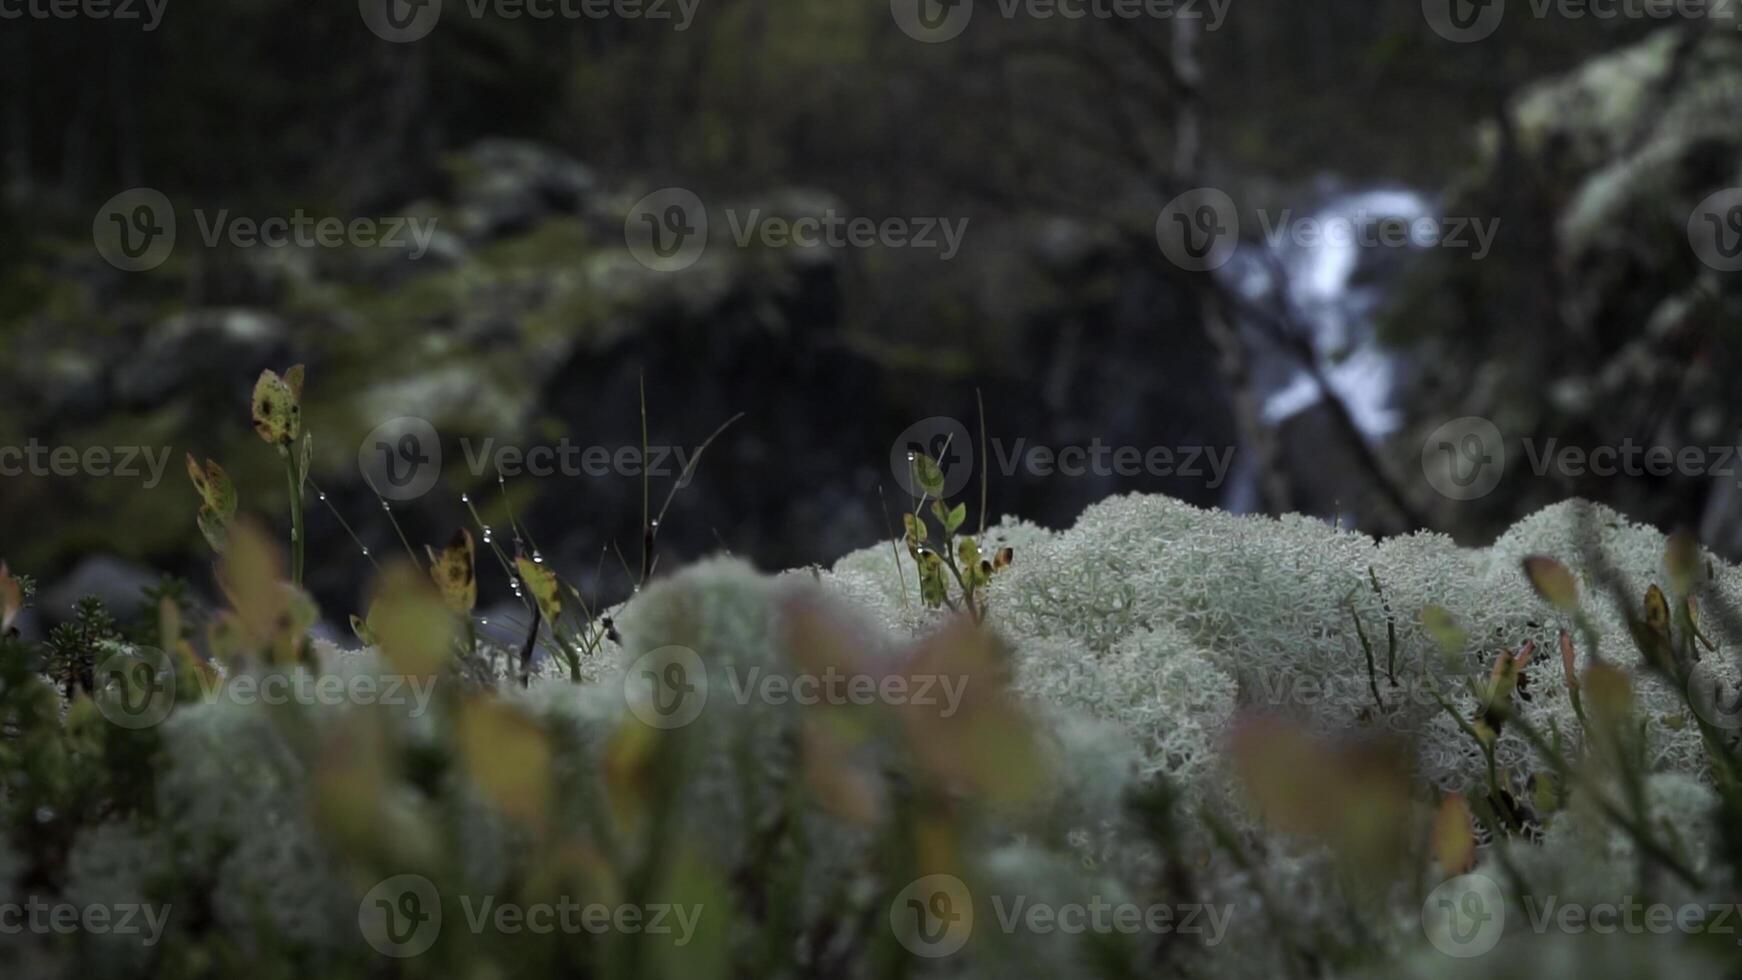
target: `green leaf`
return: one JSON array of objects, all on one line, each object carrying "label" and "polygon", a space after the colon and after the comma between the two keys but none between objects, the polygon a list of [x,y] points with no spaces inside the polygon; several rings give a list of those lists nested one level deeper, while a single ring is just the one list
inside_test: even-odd
[{"label": "green leaf", "polygon": [[1460,627],[1450,612],[1439,606],[1430,606],[1423,609],[1420,618],[1422,627],[1437,643],[1448,658],[1455,658],[1464,651],[1468,638],[1467,631]]},{"label": "green leaf", "polygon": [[229,521],[203,507],[197,515],[197,525],[203,536],[213,550],[220,554],[224,552],[228,543]]},{"label": "green leaf", "polygon": [[354,633],[361,642],[367,646],[376,646],[376,640],[366,621],[354,614],[350,614],[350,625]]},{"label": "green leaf", "polygon": [[958,559],[965,570],[977,570],[981,561],[978,543],[971,538],[964,538],[958,544],[957,553]]},{"label": "green leaf", "polygon": [[312,432],[305,432],[301,444],[300,460],[298,469],[299,485],[298,490],[299,494],[304,492],[308,479],[312,455]]},{"label": "green leaf", "polygon": [[923,521],[918,515],[911,513],[903,513],[903,519],[908,542],[915,545],[925,542],[928,538],[928,531]]},{"label": "green leaf", "polygon": [[205,507],[225,519],[233,517],[237,508],[237,496],[233,483],[221,466],[209,459],[202,465],[189,453],[186,458],[187,469],[191,480],[200,496]]},{"label": "green leaf", "polygon": [[950,510],[944,519],[944,525],[947,532],[953,534],[964,524],[967,516],[966,503],[960,503]]},{"label": "green leaf", "polygon": [[937,463],[926,454],[915,454],[914,462],[915,474],[921,488],[927,495],[941,499],[944,495],[945,478]]},{"label": "green leaf", "polygon": [[944,566],[942,560],[935,552],[925,551],[920,554],[918,563],[919,567],[920,587],[922,602],[929,607],[936,608],[943,605],[947,594]]}]

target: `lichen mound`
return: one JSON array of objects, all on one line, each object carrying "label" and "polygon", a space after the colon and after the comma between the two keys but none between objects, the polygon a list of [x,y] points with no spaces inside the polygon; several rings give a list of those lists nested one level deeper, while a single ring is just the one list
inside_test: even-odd
[{"label": "lichen mound", "polygon": [[[1431,533],[1381,541],[1305,519],[1229,516],[1158,497],[1124,496],[1094,506],[1067,532],[1008,522],[987,532],[1017,558],[992,580],[985,631],[919,606],[911,574],[887,543],[843,557],[833,568],[764,576],[733,560],[710,560],[651,585],[613,615],[619,638],[573,681],[543,670],[528,684],[442,683],[422,706],[245,707],[212,698],[182,703],[150,738],[151,805],[76,827],[57,869],[0,841],[0,894],[91,904],[157,903],[172,910],[158,944],[29,934],[0,945],[0,966],[27,976],[239,976],[264,956],[329,976],[368,976],[392,966],[367,925],[383,884],[413,875],[439,893],[446,926],[394,968],[401,976],[615,974],[634,962],[653,973],[732,965],[762,975],[876,976],[893,958],[914,976],[1276,976],[1310,968],[1334,975],[1630,975],[1644,964],[1674,963],[1679,976],[1721,976],[1707,937],[1653,931],[1599,936],[1533,926],[1541,901],[1721,903],[1728,846],[1711,752],[1735,750],[1725,714],[1692,718],[1686,697],[1641,660],[1628,620],[1650,584],[1674,591],[1663,535],[1594,505],[1565,503],[1523,520],[1487,549],[1465,549]],[[704,910],[694,935],[529,935],[470,924],[479,900],[527,904],[573,894],[577,901],[668,902]],[[1696,578],[1701,677],[1733,697],[1742,572],[1703,558]],[[1487,950],[1447,952],[1438,889],[1472,880],[1492,883],[1504,927]],[[1576,707],[1560,655],[1562,631],[1572,638],[1574,677],[1610,670],[1632,689],[1624,766],[1589,716],[1616,709],[1590,686]],[[1472,692],[1504,657],[1530,646],[1508,717],[1493,716],[1492,766],[1470,728],[1485,715]],[[1540,554],[1563,562],[1578,586],[1577,612],[1538,596],[1522,560]],[[957,888],[966,918],[937,935],[902,928],[903,914]],[[348,676],[391,673],[390,658],[322,647],[323,668]],[[1457,799],[1506,808],[1517,826],[1455,820]],[[864,683],[806,689],[804,680],[828,675]],[[1106,926],[1066,930],[1074,911]],[[1555,733],[1551,752],[1525,732]]]}]

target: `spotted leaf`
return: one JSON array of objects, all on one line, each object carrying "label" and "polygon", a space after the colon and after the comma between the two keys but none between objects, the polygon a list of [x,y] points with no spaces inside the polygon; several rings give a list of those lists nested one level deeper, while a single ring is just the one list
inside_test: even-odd
[{"label": "spotted leaf", "polygon": [[462,528],[454,536],[446,548],[440,552],[426,546],[431,562],[430,573],[447,606],[457,614],[466,615],[475,607],[477,596],[475,572],[475,548],[473,539],[469,532]]},{"label": "spotted leaf", "polygon": [[252,415],[254,428],[264,441],[280,447],[289,447],[297,441],[301,431],[300,404],[303,376],[302,366],[298,365],[288,370],[285,379],[270,370],[263,370],[255,385],[252,401]]}]

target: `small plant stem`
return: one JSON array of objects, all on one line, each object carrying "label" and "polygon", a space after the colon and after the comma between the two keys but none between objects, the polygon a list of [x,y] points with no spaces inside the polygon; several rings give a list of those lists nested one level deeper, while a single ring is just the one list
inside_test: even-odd
[{"label": "small plant stem", "polygon": [[1702,879],[1652,836],[1648,827],[1613,803],[1591,782],[1570,766],[1564,756],[1531,725],[1522,718],[1514,718],[1515,726],[1531,744],[1544,754],[1558,771],[1569,788],[1580,783],[1604,815],[1628,834],[1643,854],[1661,865],[1690,887],[1697,889],[1704,887]]},{"label": "small plant stem", "polygon": [[988,518],[987,506],[988,502],[990,462],[987,452],[986,423],[983,397],[981,391],[977,386],[976,397],[979,419],[980,441],[980,451],[979,464],[981,471],[981,492],[979,522],[979,536],[983,538]]},{"label": "small plant stem", "polygon": [[292,562],[291,566],[292,584],[300,588],[303,578],[305,543],[301,487],[296,455],[284,447],[279,447],[285,463],[289,499],[289,505],[292,523]]}]

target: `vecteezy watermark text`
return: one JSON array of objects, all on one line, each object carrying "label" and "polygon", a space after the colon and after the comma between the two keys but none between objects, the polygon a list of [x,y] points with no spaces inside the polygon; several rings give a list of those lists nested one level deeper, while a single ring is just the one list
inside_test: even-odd
[{"label": "vecteezy watermark text", "polygon": [[136,903],[77,905],[61,902],[46,902],[32,896],[21,902],[0,902],[0,935],[103,935],[141,937],[142,946],[155,946],[160,940],[173,910],[173,906]]},{"label": "vecteezy watermark text", "polygon": [[[1466,252],[1473,261],[1488,257],[1499,232],[1499,219],[1468,216],[1402,215],[1361,211],[1333,216],[1296,214],[1291,208],[1276,212],[1260,209],[1256,214],[1265,243],[1274,250],[1286,244],[1305,249],[1334,248],[1434,248]],[[1180,193],[1161,210],[1155,226],[1156,241],[1169,261],[1188,271],[1212,271],[1230,262],[1240,246],[1242,224],[1240,210],[1230,195],[1216,187],[1199,187]]]},{"label": "vecteezy watermark text", "polygon": [[1262,209],[1258,214],[1266,244],[1274,248],[1288,242],[1302,248],[1334,247],[1439,248],[1468,252],[1471,259],[1479,261],[1488,255],[1498,232],[1499,218],[1421,216],[1412,218],[1361,211],[1329,218],[1317,216],[1298,217],[1289,209],[1274,215]]},{"label": "vecteezy watermark text", "polygon": [[197,208],[194,213],[203,243],[210,249],[224,242],[235,248],[296,246],[305,248],[320,247],[396,248],[409,249],[408,256],[415,261],[428,251],[436,230],[436,218],[397,217],[344,219],[331,216],[312,216],[300,209],[287,216],[273,216],[262,219],[232,217],[228,208],[213,212]]},{"label": "vecteezy watermark text", "polygon": [[[685,947],[693,940],[705,909],[702,904],[579,902],[564,894],[553,901],[526,904],[504,901],[493,895],[459,895],[457,899],[466,929],[475,935],[494,933],[511,936],[530,935],[639,935],[667,937],[673,946]],[[385,956],[404,959],[425,953],[439,940],[444,924],[444,899],[432,881],[419,875],[404,874],[382,881],[362,897],[358,913],[359,928],[368,944]]]},{"label": "vecteezy watermark text", "polygon": [[[1207,947],[1222,943],[1234,912],[1233,904],[1181,903],[1138,903],[1091,895],[1086,900],[1062,902],[1037,899],[1025,894],[982,893],[992,906],[996,928],[1008,935],[1027,933],[1039,935],[1174,935],[1195,937]],[[908,884],[891,901],[887,920],[898,942],[911,953],[926,958],[945,958],[964,948],[977,924],[974,897],[960,877],[943,873],[924,876]]]},{"label": "vecteezy watermark text", "polygon": [[733,239],[741,249],[754,243],[769,248],[801,247],[858,248],[885,247],[936,250],[943,261],[952,260],[958,252],[970,220],[966,217],[954,220],[941,217],[892,218],[878,219],[842,215],[830,207],[820,216],[789,218],[765,214],[760,208],[742,212],[730,208],[726,212]]},{"label": "vecteezy watermark text", "polygon": [[[996,14],[1006,20],[1023,18],[1041,21],[1123,20],[1185,20],[1202,21],[1205,31],[1217,31],[1225,21],[1233,0],[996,0]],[[976,9],[975,0],[890,0],[891,13],[899,28],[911,38],[926,43],[940,43],[954,39],[966,29]]]},{"label": "vecteezy watermark text", "polygon": [[[1088,442],[1051,446],[1024,437],[1008,440],[996,436],[987,442],[995,472],[1007,479],[1022,474],[1044,478],[1131,478],[1148,477],[1203,480],[1206,488],[1217,489],[1225,483],[1234,461],[1235,447],[1193,446],[1119,445],[1094,436]],[[890,447],[890,467],[898,486],[910,496],[922,496],[915,469],[916,456],[925,455],[937,464],[944,478],[943,497],[953,497],[967,486],[972,476],[979,445],[962,422],[951,417],[937,416],[915,423],[899,434]]]},{"label": "vecteezy watermark text", "polygon": [[[414,262],[427,254],[437,231],[437,219],[402,216],[345,218],[312,215],[299,208],[288,215],[272,215],[261,218],[234,215],[228,208],[216,210],[195,209],[193,214],[201,242],[208,250],[224,244],[237,249],[268,247],[404,249]],[[93,240],[100,256],[122,271],[144,271],[156,268],[169,258],[177,241],[178,221],[175,207],[166,195],[150,187],[119,192],[101,207],[93,221]]]},{"label": "vecteezy watermark text", "polygon": [[[701,0],[465,0],[460,6],[466,16],[478,21],[488,17],[508,21],[635,20],[673,24],[673,31],[683,32],[691,26]],[[359,0],[359,10],[367,27],[381,39],[395,43],[409,43],[426,37],[440,21],[445,7],[443,0]]]},{"label": "vecteezy watermark text", "polygon": [[829,667],[791,672],[728,663],[713,675],[694,649],[672,644],[640,654],[623,676],[624,695],[631,712],[650,727],[668,730],[684,727],[701,716],[723,673],[727,695],[740,707],[752,705],[816,707],[866,707],[877,705],[922,709],[944,719],[954,717],[961,707],[969,680],[968,675],[884,673],[874,674]]},{"label": "vecteezy watermark text", "polygon": [[[726,224],[735,247],[860,249],[897,248],[936,252],[940,260],[951,261],[959,252],[971,219],[936,216],[892,216],[880,218],[846,215],[831,207],[819,215],[782,215],[759,208],[725,210]],[[654,271],[673,272],[688,268],[700,259],[710,243],[709,228],[716,225],[700,196],[685,188],[669,187],[645,196],[631,208],[625,221],[625,240],[634,259]]]},{"label": "vecteezy watermark text", "polygon": [[[204,704],[228,703],[240,706],[299,706],[310,707],[376,706],[405,708],[410,717],[421,717],[429,708],[437,681],[434,676],[362,672],[342,674],[325,671],[313,671],[300,667],[261,673],[245,672],[226,676],[203,671],[195,675]],[[176,709],[179,687],[176,663],[160,649],[138,646],[109,655],[96,667],[94,700],[101,715],[117,726],[135,730],[153,727],[165,721]]]},{"label": "vecteezy watermark text", "polygon": [[[1520,441],[1526,465],[1534,476],[1581,479],[1700,477],[1736,480],[1742,487],[1742,444],[1670,445],[1640,443],[1629,437],[1613,444],[1583,445],[1565,443],[1557,437],[1526,437]],[[1435,430],[1423,443],[1423,467],[1430,484],[1443,495],[1454,500],[1472,500],[1485,496],[1497,486],[1508,464],[1506,439],[1491,420],[1475,416],[1449,421]]]},{"label": "vecteezy watermark text", "polygon": [[[1559,19],[1568,21],[1597,20],[1602,21],[1631,20],[1636,21],[1707,20],[1734,27],[1742,27],[1742,5],[1735,0],[1528,0],[1528,15],[1537,20]],[[1421,0],[1424,17],[1433,31],[1447,40],[1460,43],[1472,43],[1486,39],[1496,32],[1506,17],[1508,0]]]},{"label": "vecteezy watermark text", "polygon": [[100,478],[143,479],[142,488],[153,489],[160,483],[171,453],[170,447],[129,446],[92,446],[81,448],[65,445],[49,446],[32,437],[22,446],[0,446],[0,477],[66,477],[84,476]]},{"label": "vecteezy watermark text", "polygon": [[142,32],[152,32],[160,25],[169,0],[0,0],[0,21],[26,19],[49,20],[71,20],[75,19],[106,20],[121,22],[140,22]]},{"label": "vecteezy watermark text", "polygon": [[686,486],[693,476],[692,464],[701,451],[700,447],[666,446],[622,446],[580,445],[565,438],[553,445],[516,446],[499,444],[492,437],[475,444],[470,438],[462,438],[461,445],[468,469],[474,477],[493,473],[508,477],[605,477],[614,476],[676,478],[678,487]]},{"label": "vecteezy watermark text", "polygon": [[[1555,932],[1574,935],[1586,934],[1737,936],[1742,922],[1742,907],[1729,903],[1670,903],[1642,901],[1629,894],[1609,902],[1563,902],[1557,894],[1520,896],[1529,929],[1539,935]],[[1457,958],[1479,957],[1493,950],[1504,935],[1508,909],[1504,894],[1494,879],[1480,872],[1471,872],[1445,881],[1430,893],[1422,908],[1422,927],[1430,942],[1444,954]]]}]

